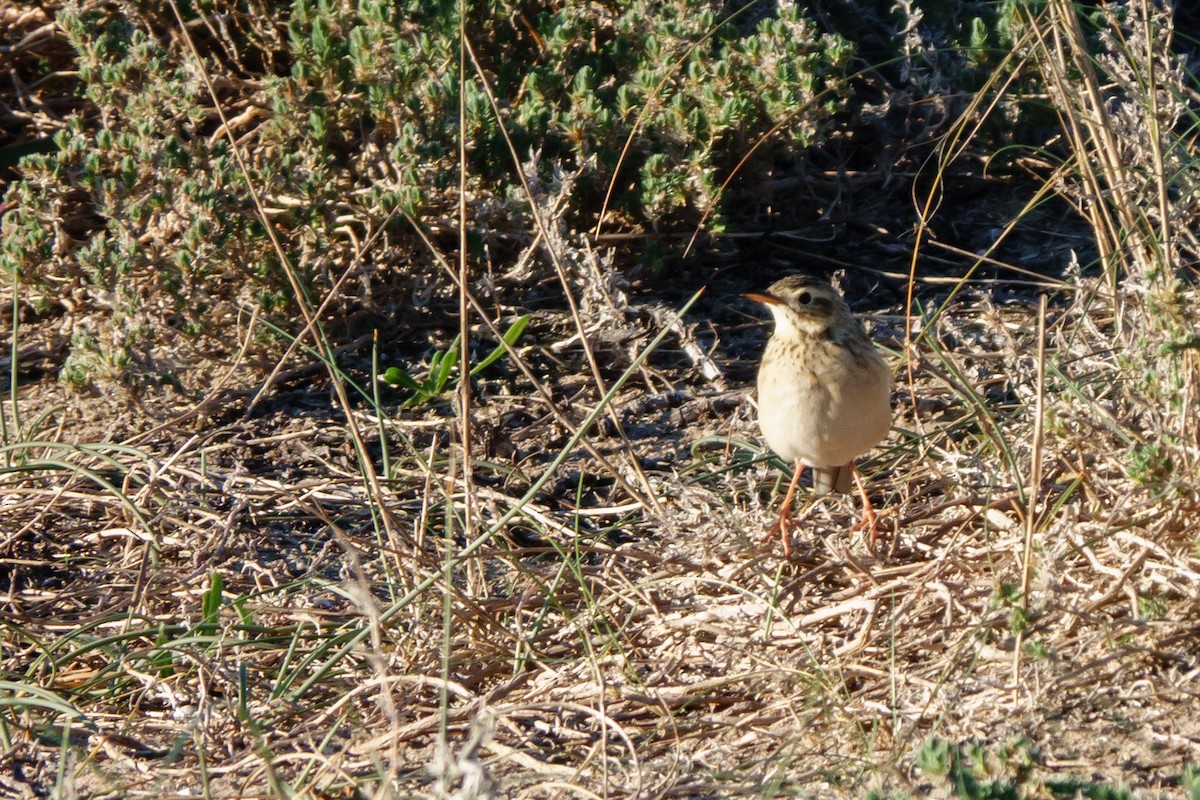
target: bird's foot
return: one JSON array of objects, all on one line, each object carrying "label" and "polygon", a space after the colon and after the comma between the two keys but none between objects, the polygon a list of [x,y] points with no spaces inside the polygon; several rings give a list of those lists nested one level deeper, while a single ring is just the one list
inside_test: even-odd
[{"label": "bird's foot", "polygon": [[868,535],[868,540],[871,547],[875,546],[878,536],[878,515],[870,505],[864,507],[864,512],[862,518],[850,528],[850,533],[855,533],[861,530],[866,530]]},{"label": "bird's foot", "polygon": [[780,535],[785,558],[791,559],[791,548],[790,539],[792,530],[798,527],[789,509],[785,506],[778,519],[771,527],[763,538],[762,543],[768,543],[776,534]]},{"label": "bird's foot", "polygon": [[852,464],[851,466],[853,477],[863,504],[863,514],[861,520],[850,529],[851,534],[860,530],[867,530],[869,545],[873,549],[877,541],[878,535],[878,515],[873,507],[861,476],[856,467]]}]

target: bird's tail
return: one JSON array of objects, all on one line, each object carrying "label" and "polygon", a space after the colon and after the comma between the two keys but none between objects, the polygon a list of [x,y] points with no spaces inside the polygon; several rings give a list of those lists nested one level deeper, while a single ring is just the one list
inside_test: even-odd
[{"label": "bird's tail", "polygon": [[852,464],[848,464],[838,467],[827,467],[813,468],[813,490],[816,495],[825,495],[831,492],[842,493],[850,493],[853,487],[852,480]]}]

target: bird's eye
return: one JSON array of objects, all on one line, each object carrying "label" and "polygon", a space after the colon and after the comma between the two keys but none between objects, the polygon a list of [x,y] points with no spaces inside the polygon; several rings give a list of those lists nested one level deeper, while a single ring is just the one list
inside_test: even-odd
[{"label": "bird's eye", "polygon": [[797,301],[802,305],[807,305],[812,301],[812,296],[809,291],[805,291],[798,294]]}]

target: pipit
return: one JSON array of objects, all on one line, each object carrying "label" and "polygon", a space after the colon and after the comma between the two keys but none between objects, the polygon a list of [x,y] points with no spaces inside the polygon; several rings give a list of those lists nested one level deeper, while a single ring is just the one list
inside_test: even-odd
[{"label": "pipit", "polygon": [[854,529],[867,528],[873,545],[876,537],[876,516],[853,461],[885,438],[891,426],[891,370],[837,290],[826,282],[795,274],[773,283],[765,293],[748,293],[742,296],[765,304],[774,316],[775,330],[766,347],[757,377],[759,424],[767,444],[781,457],[794,462],[796,467],[778,519],[767,536],[781,531],[785,555],[790,557],[789,533],[794,524],[790,507],[804,465],[812,467],[814,494],[849,493],[853,476],[864,503],[863,518]]}]

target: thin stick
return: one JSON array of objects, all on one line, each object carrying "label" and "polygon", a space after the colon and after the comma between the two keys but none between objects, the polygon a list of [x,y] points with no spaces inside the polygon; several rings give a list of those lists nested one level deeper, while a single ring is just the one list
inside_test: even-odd
[{"label": "thin stick", "polygon": [[1029,598],[1031,575],[1033,536],[1036,528],[1039,493],[1042,473],[1045,385],[1045,349],[1047,304],[1046,295],[1041,295],[1039,307],[1037,363],[1037,385],[1029,483],[1026,494],[1025,532],[1022,559],[1021,602],[1021,626],[1017,631],[1014,645],[1012,674],[1014,701],[1019,691],[1021,655],[1024,635],[1024,627],[1028,618]]},{"label": "thin stick", "polygon": [[460,437],[462,453],[463,501],[463,519],[464,533],[468,538],[473,535],[473,472],[471,432],[470,325],[470,308],[467,295],[469,273],[468,264],[467,212],[466,200],[467,182],[467,121],[466,117],[467,49],[465,22],[467,11],[467,0],[461,0],[460,12],[459,95],[459,245],[458,284],[460,329],[459,333],[460,415]]},{"label": "thin stick", "polygon": [[[459,244],[457,277],[459,308],[459,386],[457,410],[461,448],[463,527],[464,539],[469,540],[473,533],[473,508],[471,442],[471,399],[469,321],[466,291],[468,277],[466,189],[466,144],[467,130],[466,107],[466,41],[466,18],[468,11],[468,0],[459,0],[458,37],[459,41],[458,68],[458,149],[459,195],[458,202]],[[443,583],[443,601],[440,706],[438,737],[439,754],[444,763],[449,763],[450,755],[448,736],[449,714],[449,698],[448,687],[451,675],[454,574],[456,564],[453,501],[446,504],[442,579]],[[455,459],[452,454],[449,471],[446,477],[446,495],[448,499],[454,496]],[[448,775],[439,775],[439,785],[443,784]]]}]

